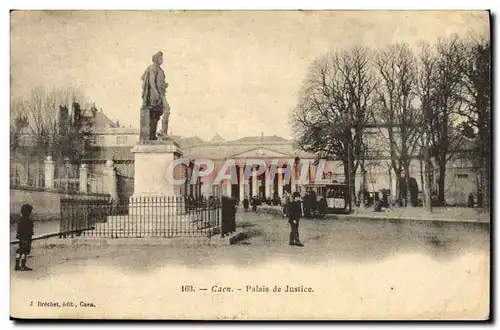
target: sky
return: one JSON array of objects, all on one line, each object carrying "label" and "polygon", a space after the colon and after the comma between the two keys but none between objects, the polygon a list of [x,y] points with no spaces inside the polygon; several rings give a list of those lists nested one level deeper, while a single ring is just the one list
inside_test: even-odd
[{"label": "sky", "polygon": [[394,43],[405,42],[414,47],[419,41],[435,42],[437,38],[453,35],[474,36],[489,30],[488,12],[452,11],[316,11],[253,11],[200,12],[162,11],[19,11],[11,13],[11,97],[26,97],[32,88],[62,88],[70,86],[78,88],[110,118],[128,126],[139,127],[139,115],[141,104],[141,76],[155,52],[162,51],[164,55],[163,67],[169,84],[167,98],[171,106],[170,129],[173,135],[192,136],[209,139],[217,133],[225,139],[235,139],[246,136],[274,135],[289,138],[293,136],[288,118],[297,101],[297,94],[311,62],[330,51],[337,51],[361,44],[374,49]]}]

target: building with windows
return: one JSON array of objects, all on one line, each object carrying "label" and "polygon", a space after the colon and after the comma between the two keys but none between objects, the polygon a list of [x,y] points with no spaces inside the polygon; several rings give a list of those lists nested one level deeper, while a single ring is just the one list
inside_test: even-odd
[{"label": "building with windows", "polygon": [[[268,198],[281,197],[284,190],[290,191],[303,190],[305,186],[296,184],[303,166],[307,166],[306,172],[310,182],[314,183],[316,178],[328,179],[332,181],[344,182],[344,170],[342,161],[328,160],[321,173],[318,174],[318,165],[313,154],[302,151],[295,146],[292,140],[273,135],[250,136],[234,140],[226,140],[218,134],[206,141],[196,136],[191,137],[171,136],[180,146],[184,157],[192,160],[199,159],[211,159],[215,166],[214,175],[201,177],[195,186],[186,183],[181,192],[195,197],[226,194],[242,200],[243,196],[258,196]],[[94,159],[88,161],[104,166],[105,162],[111,158],[114,162],[118,173],[130,183],[121,185],[128,192],[122,193],[123,199],[133,194],[133,180],[134,172],[132,147],[139,141],[139,129],[121,126],[109,120],[100,120],[105,126],[96,128],[96,150]],[[377,127],[367,128],[365,144],[367,151],[365,158],[365,189],[370,192],[377,192],[386,188],[395,194],[397,178],[391,168],[388,150],[380,147],[384,130]],[[449,204],[466,204],[469,193],[477,193],[477,172],[466,156],[457,155],[448,165],[446,177],[446,199]],[[213,184],[217,171],[227,161],[235,161],[238,183],[225,181],[217,185]],[[246,160],[257,159],[265,162],[266,166],[264,173],[250,178],[246,183],[243,179]],[[411,162],[409,175],[417,181],[421,192],[423,182],[424,170],[422,160],[417,155]],[[277,158],[279,162],[278,174],[273,178],[269,178],[269,166]],[[355,190],[360,192],[362,180],[361,170],[358,166],[355,181]],[[296,173],[287,184],[283,179],[284,173],[291,164],[291,173]],[[437,175],[433,175],[433,186],[437,186]],[[192,169],[187,169],[187,176],[192,175]]]},{"label": "building with windows", "polygon": [[[215,174],[202,177],[193,185],[187,183],[180,188],[182,194],[195,196],[218,196],[224,194],[242,200],[244,196],[258,196],[266,198],[282,197],[284,189],[291,192],[305,190],[304,185],[297,182],[301,172],[305,172],[310,183],[314,183],[317,179],[327,179],[331,181],[344,182],[344,170],[342,162],[337,160],[328,160],[323,168],[317,163],[315,155],[303,151],[297,148],[292,140],[273,135],[250,136],[234,140],[227,140],[218,134],[205,141],[196,136],[190,137],[170,135],[179,145],[185,158],[192,160],[209,159],[215,164]],[[99,178],[104,176],[107,162],[112,160],[117,174],[117,187],[119,199],[125,201],[134,194],[134,155],[130,150],[139,142],[139,130],[111,120],[101,111],[92,111],[95,138],[88,158],[81,160],[89,166],[90,182],[100,183]],[[394,196],[397,179],[390,165],[389,151],[380,146],[385,131],[379,127],[367,128],[365,143],[367,151],[364,166],[365,189],[369,192],[377,192],[383,189],[389,189]],[[466,204],[470,193],[476,194],[478,185],[477,169],[473,165],[467,151],[472,141],[465,141],[463,152],[456,155],[448,164],[445,181],[445,193],[447,204]],[[227,161],[234,162],[236,171],[237,183],[226,180],[219,184],[213,184],[218,171]],[[410,177],[415,178],[420,192],[423,186],[424,170],[422,160],[417,155],[411,160]],[[243,180],[246,162],[256,159],[265,164],[265,169],[260,175],[252,175],[248,181]],[[35,175],[30,176],[31,180],[42,180],[43,156],[41,163],[31,162]],[[360,192],[363,174],[358,166],[355,181],[355,191]],[[270,178],[270,165],[278,159],[278,174]],[[19,171],[14,171],[14,182],[23,181]],[[14,161],[14,170],[27,162],[25,158],[18,162]],[[437,187],[437,170],[434,169],[432,186]],[[284,174],[288,171],[293,174],[289,182],[284,181]],[[186,177],[191,177],[193,170],[191,166],[186,166]]]}]

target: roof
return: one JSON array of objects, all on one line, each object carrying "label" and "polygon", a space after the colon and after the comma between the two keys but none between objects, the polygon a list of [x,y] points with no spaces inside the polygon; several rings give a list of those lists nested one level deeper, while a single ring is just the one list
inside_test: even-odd
[{"label": "roof", "polygon": [[225,142],[225,141],[219,134],[215,134],[210,140],[210,142]]},{"label": "roof", "polygon": [[247,143],[260,143],[281,142],[290,142],[292,141],[275,135],[271,136],[258,136],[244,137],[230,142]]},{"label": "roof", "polygon": [[169,138],[174,140],[174,141],[178,143],[182,138],[182,136],[178,135],[169,135]]},{"label": "roof", "polygon": [[195,136],[193,137],[182,138],[177,142],[182,146],[195,145],[202,144],[204,141],[199,138],[200,137]]},{"label": "roof", "polygon": [[183,153],[186,157],[199,158],[219,159],[230,158],[237,158],[241,155],[254,152],[258,158],[259,156],[257,151],[261,149],[266,150],[266,154],[280,154],[284,157],[293,157],[298,156],[302,158],[312,158],[313,154],[298,150],[291,144],[283,144],[279,146],[265,145],[259,146],[244,144],[233,144],[229,143],[213,144],[208,143],[194,146],[190,146],[182,148]]},{"label": "roof", "polygon": [[103,112],[97,111],[96,113],[95,111],[95,116],[92,120],[93,125],[96,129],[100,128],[111,127],[116,127],[116,123],[114,122],[106,116]]},{"label": "roof", "polygon": [[109,135],[138,135],[140,131],[136,128],[130,127],[99,127],[94,130],[95,135],[96,134]]}]

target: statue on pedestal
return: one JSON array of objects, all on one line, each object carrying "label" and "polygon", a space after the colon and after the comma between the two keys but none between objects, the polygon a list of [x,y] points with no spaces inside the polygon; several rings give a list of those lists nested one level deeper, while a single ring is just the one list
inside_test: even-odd
[{"label": "statue on pedestal", "polygon": [[163,62],[163,53],[159,52],[152,56],[153,64],[149,65],[142,76],[142,100],[143,102],[141,110],[141,129],[140,137],[141,141],[158,140],[156,134],[158,122],[162,116],[162,127],[161,131],[158,135],[160,139],[166,139],[167,137],[170,108],[166,98],[166,90],[168,86],[165,74],[161,66]]}]

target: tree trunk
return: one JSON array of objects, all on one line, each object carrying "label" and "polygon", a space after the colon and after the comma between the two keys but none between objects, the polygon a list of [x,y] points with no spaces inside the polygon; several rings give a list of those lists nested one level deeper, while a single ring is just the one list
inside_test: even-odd
[{"label": "tree trunk", "polygon": [[364,155],[363,158],[361,160],[360,167],[361,173],[361,177],[360,192],[361,190],[360,199],[361,199],[360,204],[364,209],[365,207],[365,198],[366,176],[365,172]]},{"label": "tree trunk", "polygon": [[350,183],[350,176],[349,165],[348,161],[343,160],[344,175],[344,179],[345,181],[348,185],[348,191],[347,202],[348,204],[351,197],[350,194],[351,194]]},{"label": "tree trunk", "polygon": [[347,204],[352,206],[353,200],[353,196],[355,196],[355,182],[354,177],[351,170],[352,168],[352,164],[348,161],[343,161],[344,172],[345,182],[347,183],[348,187]]},{"label": "tree trunk", "polygon": [[411,196],[410,181],[409,164],[405,164],[405,170],[404,168],[405,177],[406,195],[405,197],[406,201],[406,207],[411,207]]},{"label": "tree trunk", "polygon": [[393,168],[396,178],[396,184],[395,201],[396,201],[398,206],[399,206],[399,202],[401,199],[401,171],[394,168]]},{"label": "tree trunk", "polygon": [[481,181],[482,204],[481,206],[485,211],[490,212],[490,192],[491,187],[490,176],[490,162],[491,148],[489,130],[489,121],[483,114],[480,118],[481,122],[481,127],[479,139],[479,144],[482,180]]},{"label": "tree trunk", "polygon": [[438,185],[438,199],[439,205],[444,206],[445,204],[445,182],[446,166],[442,164],[439,164],[439,168]]},{"label": "tree trunk", "polygon": [[392,200],[392,195],[395,193],[392,190],[393,185],[393,181],[391,167],[388,167],[389,183],[390,196]]},{"label": "tree trunk", "polygon": [[422,193],[422,202],[426,207],[425,202],[426,204],[426,194],[424,186],[425,185],[424,176],[424,170],[423,157],[421,157],[419,158],[420,166],[420,185]]},{"label": "tree trunk", "polygon": [[486,212],[490,212],[490,191],[491,187],[490,176],[490,165],[489,158],[487,155],[483,160],[483,173],[482,178],[483,176],[482,184],[483,188],[482,192],[484,197],[482,201],[483,203],[483,208]]},{"label": "tree trunk", "polygon": [[[350,184],[351,188],[351,196],[352,196],[349,204],[351,209],[356,205],[352,205],[355,203],[356,190],[355,183],[356,180],[355,175],[355,171],[354,174],[351,170]],[[352,167],[351,168],[352,170]]]},{"label": "tree trunk", "polygon": [[426,191],[425,196],[426,204],[426,208],[428,212],[432,212],[432,189],[431,176],[432,172],[431,172],[433,169],[429,150],[426,147],[425,156],[425,189]]}]

